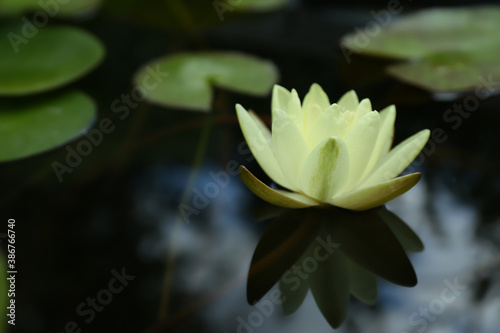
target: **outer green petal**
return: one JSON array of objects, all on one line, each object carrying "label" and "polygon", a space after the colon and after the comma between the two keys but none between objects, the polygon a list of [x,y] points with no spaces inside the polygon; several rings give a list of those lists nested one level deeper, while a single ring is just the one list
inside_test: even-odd
[{"label": "outer green petal", "polygon": [[262,168],[271,179],[282,186],[289,187],[289,184],[286,180],[279,166],[275,156],[272,150],[272,140],[268,128],[259,120],[257,121],[253,120],[259,117],[250,115],[241,105],[237,104],[236,109],[239,122],[243,133],[249,147],[255,157]]},{"label": "outer green petal", "polygon": [[427,129],[419,132],[401,143],[389,152],[389,154],[382,160],[379,163],[375,168],[374,172],[365,179],[359,186],[365,187],[380,183],[396,177],[398,175],[412,162],[422,149],[426,143],[431,132]]},{"label": "outer green petal", "polygon": [[333,136],[337,136],[342,140],[346,134],[348,130],[348,123],[344,116],[343,112],[337,104],[332,104],[329,108],[322,113],[312,128],[310,132],[306,141],[309,149],[312,150],[326,138]]},{"label": "outer green petal", "polygon": [[273,117],[272,131],[273,145],[277,161],[286,179],[291,186],[284,186],[293,191],[298,191],[298,180],[300,171],[308,153],[308,149],[301,133],[295,124],[285,112],[277,108]]},{"label": "outer green petal", "polygon": [[393,179],[370,187],[359,189],[336,198],[331,199],[330,202],[332,205],[347,209],[358,211],[367,210],[381,205],[403,194],[415,185],[421,177],[421,173],[415,173]]},{"label": "outer green petal", "polygon": [[302,106],[303,110],[307,110],[311,104],[317,104],[323,110],[329,107],[330,105],[329,99],[327,95],[322,88],[318,84],[314,83],[315,84],[312,84],[309,91],[304,98]]},{"label": "outer green petal", "polygon": [[396,115],[396,111],[394,106],[392,105],[379,112],[380,118],[380,128],[378,136],[374,147],[373,152],[364,174],[362,178],[366,177],[379,162],[381,157],[386,155],[391,145],[394,132],[394,124]]},{"label": "outer green petal", "polygon": [[349,191],[362,180],[363,175],[372,154],[380,128],[380,118],[378,112],[371,112],[367,114],[356,124],[353,127],[346,136],[344,140],[345,143],[349,152],[350,164],[350,171],[349,180],[344,191]]},{"label": "outer green petal", "polygon": [[337,103],[343,110],[350,110],[355,111],[357,108],[359,104],[359,100],[354,90],[350,90],[341,97]]},{"label": "outer green petal", "polygon": [[272,95],[272,111],[273,111],[278,108],[282,110],[286,110],[290,96],[290,92],[285,88],[281,86],[277,85],[274,85]]},{"label": "outer green petal", "polygon": [[274,190],[255,177],[248,169],[243,166],[240,166],[239,171],[239,175],[246,186],[256,195],[262,199],[274,205],[287,208],[302,208],[319,205],[319,203],[305,196],[295,193],[282,190]]},{"label": "outer green petal", "polygon": [[345,143],[337,137],[333,137],[324,140],[320,145],[309,154],[302,168],[300,176],[300,187],[303,193],[315,199],[325,202],[337,192],[339,188],[342,188],[349,175],[349,155]]}]

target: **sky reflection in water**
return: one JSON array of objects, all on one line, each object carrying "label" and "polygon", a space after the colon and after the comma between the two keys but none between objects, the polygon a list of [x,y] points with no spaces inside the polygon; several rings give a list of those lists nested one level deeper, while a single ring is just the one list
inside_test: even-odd
[{"label": "sky reflection in water", "polygon": [[[331,328],[319,311],[310,292],[296,313],[284,318],[280,305],[275,305],[270,313],[255,315],[257,307],[248,305],[246,294],[247,273],[252,256],[262,231],[268,226],[269,222],[256,221],[251,215],[253,209],[252,198],[237,176],[233,176],[220,194],[209,200],[209,205],[198,214],[192,216],[189,224],[183,223],[174,236],[172,220],[179,214],[172,193],[181,192],[188,175],[188,169],[163,165],[146,171],[136,183],[134,209],[137,218],[152,226],[149,234],[145,235],[138,250],[144,260],[151,261],[160,260],[169,248],[171,237],[177,238],[175,271],[172,288],[180,298],[201,299],[209,295],[209,299],[194,310],[211,332],[235,332],[243,329],[241,323],[253,323],[247,327],[259,332],[273,332],[279,329],[289,332],[301,332],[308,330],[318,332],[330,332]],[[373,306],[365,305],[351,298],[347,318],[339,332],[359,331],[408,332],[414,331],[439,332],[494,332],[500,325],[498,314],[500,303],[489,291],[478,303],[474,303],[478,278],[487,273],[487,265],[482,272],[476,271],[496,259],[497,251],[494,245],[479,238],[476,234],[479,218],[474,206],[461,203],[444,184],[434,179],[434,205],[426,200],[428,188],[425,178],[415,188],[388,204],[387,208],[402,218],[421,238],[426,246],[424,252],[409,254],[419,280],[417,287],[409,288],[397,286],[378,278],[379,291],[377,303]],[[199,189],[212,180],[208,173],[217,171],[217,165],[209,164],[203,167],[196,185]],[[442,291],[454,283],[459,288],[452,291]],[[155,284],[158,288],[162,281],[160,274]],[[277,286],[262,299],[268,299]]]}]

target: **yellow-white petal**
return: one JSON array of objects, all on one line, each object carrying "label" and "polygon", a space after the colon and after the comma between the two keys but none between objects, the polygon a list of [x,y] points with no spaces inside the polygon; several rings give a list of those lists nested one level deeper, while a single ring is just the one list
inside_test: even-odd
[{"label": "yellow-white petal", "polygon": [[337,103],[342,109],[343,110],[348,110],[355,111],[357,108],[359,104],[359,100],[354,90],[350,90],[341,97]]},{"label": "yellow-white petal", "polygon": [[243,166],[240,166],[239,171],[240,176],[245,185],[255,194],[262,199],[270,203],[280,207],[291,208],[302,208],[319,205],[319,203],[307,197],[300,194],[283,190],[276,190],[269,187],[258,179],[247,169]]},{"label": "yellow-white petal", "polygon": [[430,135],[430,131],[426,129],[419,132],[401,143],[389,152],[378,164],[375,168],[372,174],[371,174],[359,185],[362,187],[372,186],[372,185],[386,181],[399,175],[415,158],[420,152],[426,143]]},{"label": "yellow-white petal", "polygon": [[372,111],[372,106],[370,101],[367,97],[360,102],[355,111],[354,120],[354,124],[358,122],[362,117]]},{"label": "yellow-white petal", "polygon": [[301,133],[291,118],[283,111],[277,108],[273,117],[272,132],[273,146],[276,158],[280,167],[290,186],[284,186],[293,191],[298,191],[298,181],[299,173],[308,153],[308,149]]},{"label": "yellow-white petal", "polygon": [[397,178],[369,187],[353,191],[336,198],[331,199],[330,204],[343,208],[358,211],[367,210],[381,205],[403,194],[415,185],[421,177],[421,173],[414,173]]},{"label": "yellow-white petal", "polygon": [[287,89],[283,87],[278,85],[274,85],[272,95],[272,100],[271,104],[272,110],[273,111],[277,108],[282,109],[280,110],[285,110],[288,105],[289,99],[291,94]]},{"label": "yellow-white petal", "polygon": [[344,191],[349,191],[362,180],[363,174],[373,152],[373,148],[375,144],[379,131],[380,125],[380,118],[378,112],[371,112],[367,114],[356,123],[346,136],[344,140],[345,143],[349,152],[350,166],[350,171],[349,180]]},{"label": "yellow-white petal", "polygon": [[368,163],[364,174],[362,178],[366,177],[373,169],[378,163],[381,157],[385,155],[390,148],[392,141],[394,133],[394,124],[396,115],[396,111],[394,105],[392,105],[379,112],[380,118],[380,128],[379,132],[373,151],[372,155]]},{"label": "yellow-white petal", "polygon": [[348,131],[348,123],[344,116],[344,114],[340,108],[337,104],[333,104],[321,114],[314,125],[310,131],[306,141],[309,149],[312,150],[326,138],[333,136],[343,139]]},{"label": "yellow-white petal", "polygon": [[324,202],[327,201],[337,193],[339,188],[342,188],[349,175],[349,157],[346,145],[343,141],[336,137],[332,137],[326,139],[315,149],[310,153],[303,165],[300,175],[300,189],[308,196]]},{"label": "yellow-white petal", "polygon": [[321,109],[325,109],[329,107],[330,105],[329,99],[327,95],[323,90],[318,84],[314,83],[315,84],[312,84],[309,91],[304,98],[302,106],[303,110],[307,110],[311,104],[317,104]]},{"label": "yellow-white petal", "polygon": [[251,110],[250,110],[248,111],[247,111],[254,121],[258,126],[262,132],[263,135],[266,140],[271,148],[272,150],[272,135],[270,130],[267,126],[260,118],[256,113]]},{"label": "yellow-white petal", "polygon": [[252,115],[249,114],[241,105],[237,104],[236,108],[238,120],[244,136],[249,147],[261,167],[272,180],[284,187],[290,187],[289,183],[285,178],[277,161],[273,152],[272,145],[272,138],[270,137],[270,133],[266,126],[260,121],[255,121]]},{"label": "yellow-white petal", "polygon": [[385,125],[381,125],[381,132],[384,131],[385,135],[384,136],[386,140],[383,144],[382,155],[387,154],[390,150],[393,142],[394,136],[394,127],[396,115],[396,109],[394,105],[390,105],[379,112],[381,120],[381,124],[383,123]]},{"label": "yellow-white petal", "polygon": [[304,110],[304,127],[303,134],[307,141],[307,138],[310,134],[312,128],[316,122],[323,112],[323,109],[317,104],[309,104],[308,110]]},{"label": "yellow-white petal", "polygon": [[290,97],[288,101],[288,104],[285,110],[293,121],[294,121],[297,127],[301,130],[303,129],[303,113],[300,99],[296,90],[294,89],[293,89],[290,95]]}]

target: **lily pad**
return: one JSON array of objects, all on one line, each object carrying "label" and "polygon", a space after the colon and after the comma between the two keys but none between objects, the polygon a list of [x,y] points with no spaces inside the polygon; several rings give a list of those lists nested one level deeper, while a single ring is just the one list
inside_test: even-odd
[{"label": "lily pad", "polygon": [[105,52],[104,46],[97,38],[81,29],[63,26],[38,29],[31,34],[26,34],[27,29],[18,23],[0,26],[0,35],[6,36],[0,40],[0,95],[23,95],[47,91],[67,84],[86,74],[100,63],[104,56]]},{"label": "lily pad", "polygon": [[67,0],[62,3],[62,1],[51,1],[29,0],[2,0],[0,7],[0,14],[17,15],[30,11],[37,12],[45,12],[48,17],[63,16],[77,16],[88,12],[97,8],[101,5],[102,0]]},{"label": "lily pad", "polygon": [[83,93],[74,91],[65,93],[55,96],[45,96],[34,99],[21,101],[17,99],[0,99],[0,162],[17,159],[43,152],[60,145],[80,135],[92,123],[96,113],[96,107],[93,101]]},{"label": "lily pad", "polygon": [[[433,91],[441,92],[460,91],[472,89],[483,85],[481,77],[486,79],[493,73],[500,73],[500,40],[497,35],[500,28],[500,6],[478,6],[474,7],[448,8],[437,8],[422,10],[395,20],[386,27],[382,28],[379,33],[372,36],[362,29],[344,36],[341,41],[342,47],[361,54],[385,57],[408,61],[387,67],[389,74],[405,82]],[[497,80],[495,87],[500,86]]]},{"label": "lily pad", "polygon": [[146,98],[151,102],[170,107],[175,107],[203,111],[210,111],[214,86],[241,93],[258,96],[264,96],[270,93],[273,85],[278,81],[278,71],[273,63],[246,54],[227,52],[204,52],[202,53],[185,53],[172,55],[152,61],[139,71],[134,78],[134,83],[143,89],[146,93]]}]

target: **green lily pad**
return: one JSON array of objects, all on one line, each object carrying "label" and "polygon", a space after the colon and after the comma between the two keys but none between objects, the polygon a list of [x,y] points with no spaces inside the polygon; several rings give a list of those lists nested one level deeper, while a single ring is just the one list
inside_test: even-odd
[{"label": "green lily pad", "polygon": [[204,52],[202,53],[185,53],[172,55],[152,61],[139,71],[134,78],[134,83],[146,92],[146,98],[151,102],[170,107],[175,107],[203,111],[210,110],[212,103],[213,86],[241,93],[259,96],[268,95],[278,78],[278,72],[273,63],[246,54],[227,52]]},{"label": "green lily pad", "polygon": [[0,99],[0,162],[17,159],[43,152],[60,145],[78,136],[92,123],[96,113],[96,107],[93,101],[86,95],[80,92],[68,92],[55,96],[45,96],[23,101],[16,99]]},{"label": "green lily pad", "polygon": [[3,0],[0,4],[0,14],[15,15],[19,15],[30,11],[35,12],[42,12],[46,13],[47,17],[64,16],[76,16],[84,14],[97,8],[101,5],[102,0],[65,0],[63,5],[59,3],[63,1],[55,1],[23,0]]},{"label": "green lily pad", "polygon": [[92,35],[80,29],[71,27],[46,27],[42,29],[32,30],[33,34],[27,34],[25,29],[19,23],[0,26],[0,35],[6,36],[0,40],[0,95],[23,95],[47,91],[67,84],[82,76],[94,68],[103,59],[105,52],[104,45]]},{"label": "green lily pad", "polygon": [[[471,90],[477,87],[486,88],[493,88],[493,85],[484,86],[482,82],[487,81],[493,70],[500,73],[500,62],[496,61],[482,61],[473,57],[468,57],[458,53],[434,54],[412,62],[395,64],[387,67],[387,72],[402,81],[411,84],[433,91],[440,92]],[[480,77],[484,77],[484,81],[479,80]]]},{"label": "green lily pad", "polygon": [[[487,78],[493,73],[500,73],[500,40],[497,35],[500,28],[500,6],[479,6],[475,7],[449,8],[437,8],[422,10],[395,20],[387,26],[380,29],[378,34],[370,33],[369,29],[361,29],[342,37],[341,46],[357,53],[368,55],[384,57],[408,61],[389,66],[388,73],[401,80],[428,90],[440,92],[461,91],[483,86],[480,77]],[[494,82],[494,86],[499,88],[500,82]]]}]

